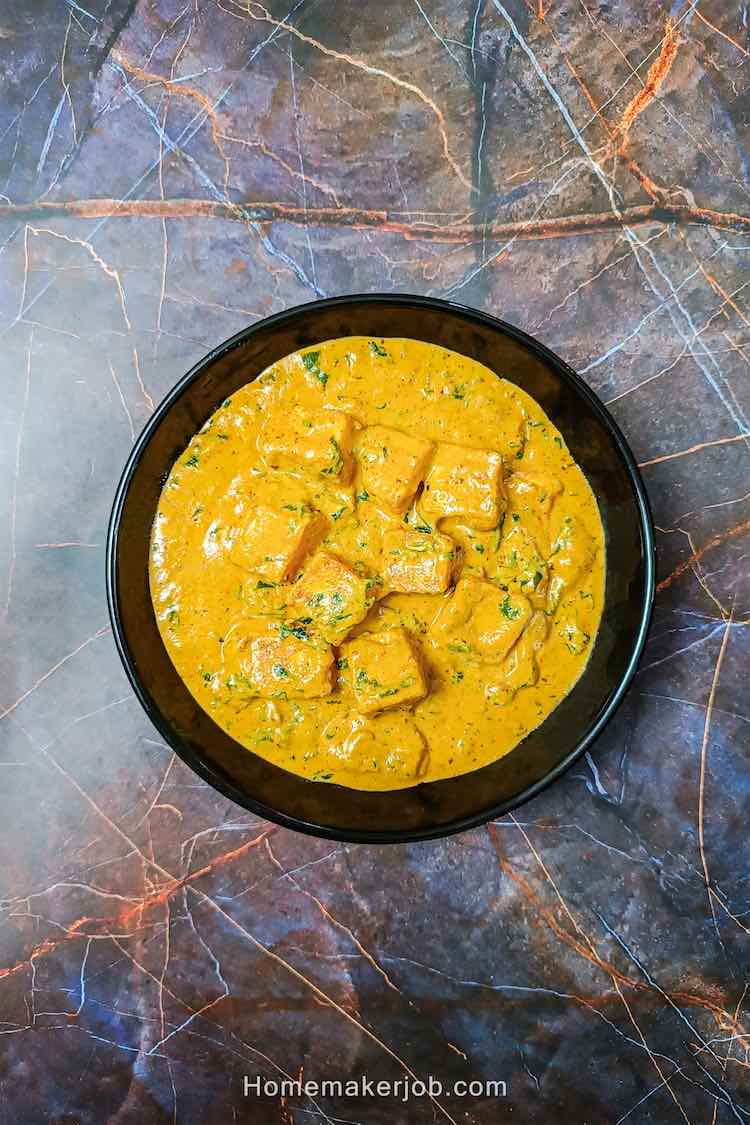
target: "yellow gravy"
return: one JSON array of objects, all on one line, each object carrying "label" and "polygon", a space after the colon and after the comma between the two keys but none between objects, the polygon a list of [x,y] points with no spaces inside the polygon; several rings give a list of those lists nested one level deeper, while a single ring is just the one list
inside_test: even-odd
[{"label": "yellow gravy", "polygon": [[176,669],[197,701],[237,742],[282,767],[311,779],[367,790],[399,788],[476,769],[506,754],[554,709],[581,676],[596,636],[604,597],[604,539],[595,497],[557,430],[533,399],[477,362],[443,348],[408,339],[346,337],[288,355],[222,403],[176,462],[162,491],[151,537],[150,586],[161,635]]}]

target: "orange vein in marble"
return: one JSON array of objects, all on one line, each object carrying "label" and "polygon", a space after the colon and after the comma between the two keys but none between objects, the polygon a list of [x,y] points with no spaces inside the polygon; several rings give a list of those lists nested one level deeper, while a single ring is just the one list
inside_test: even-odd
[{"label": "orange vein in marble", "polygon": [[638,467],[642,469],[651,466],[672,460],[684,457],[711,447],[720,446],[750,439],[750,432],[740,434],[700,443],[683,450],[672,453],[659,456],[639,463]]},{"label": "orange vein in marble", "polygon": [[[612,127],[586,82],[585,82],[572,60],[567,54],[549,22],[545,21],[545,27],[549,32],[562,56],[566,66],[579,86],[594,112],[595,117],[599,119],[607,133],[613,146],[616,144],[618,129]],[[666,189],[656,183],[640,165],[627,153],[625,142],[618,147],[618,154],[623,160],[628,169],[638,181],[643,189],[650,198],[656,201],[664,198],[668,193]]]},{"label": "orange vein in marble", "polygon": [[143,81],[160,85],[170,94],[189,98],[195,101],[201,108],[211,123],[211,130],[213,141],[224,163],[224,193],[227,193],[229,177],[229,159],[222,145],[216,110],[210,99],[197,88],[183,83],[179,83],[156,73],[145,70],[128,59],[121,51],[115,49],[110,52],[112,57],[124,70]]},{"label": "orange vein in marble", "polygon": [[294,168],[290,164],[274,151],[262,140],[250,140],[222,132],[220,135],[222,139],[246,148],[257,149],[265,156],[272,160],[285,170],[290,177],[301,180],[331,198],[336,206],[340,206],[338,195],[331,186],[311,175]]},{"label": "orange vein in marble", "polygon": [[695,15],[703,24],[730,44],[746,57],[750,59],[750,53],[736,40],[709,21],[696,7],[694,10]]},{"label": "orange vein in marble", "polygon": [[[597,949],[592,939],[582,928],[571,912],[548,868],[523,827],[511,813],[509,817],[521,833],[527,845],[537,861],[545,877],[552,888],[565,913],[570,920],[575,930],[582,936],[593,956],[598,957]],[[682,1106],[670,1085],[669,1079],[664,1073],[655,1055],[650,1048],[630,1005],[622,990],[620,983],[612,976],[613,984],[631,1022],[659,1077],[686,1121],[690,1125],[689,1120]]]},{"label": "orange vein in marble", "polygon": [[420,220],[407,221],[397,212],[350,207],[332,208],[304,208],[281,202],[249,201],[237,203],[190,198],[119,200],[112,197],[63,201],[41,201],[17,204],[0,203],[0,220],[28,220],[51,217],[91,219],[124,217],[181,219],[194,217],[263,222],[281,221],[303,226],[338,225],[355,229],[373,229],[400,235],[407,240],[422,240],[458,244],[470,244],[487,237],[499,240],[509,238],[532,240],[594,234],[621,229],[623,223],[629,226],[660,223],[704,226],[750,234],[750,215],[720,211],[703,207],[662,203],[635,205],[615,215],[610,211],[486,224],[456,223],[439,224]]},{"label": "orange vein in marble", "polygon": [[722,310],[727,305],[733,310],[746,327],[750,327],[750,320],[745,313],[736,302],[731,294],[727,293],[716,277],[707,270],[703,264],[693,255],[700,271],[714,290],[723,300]]},{"label": "orange vein in marble", "polygon": [[259,3],[247,3],[246,12],[253,19],[269,23],[292,34],[299,40],[315,48],[330,57],[346,63],[354,68],[374,76],[383,78],[396,86],[413,94],[433,113],[437,121],[442,143],[445,159],[462,184],[471,191],[474,187],[464,174],[451,151],[443,112],[433,99],[418,86],[399,77],[379,67],[371,65],[364,60],[327,46],[320,41],[303,33],[284,19],[277,20]]},{"label": "orange vein in marble", "polygon": [[626,107],[616,130],[621,137],[621,151],[627,147],[630,130],[636,119],[653,101],[658,94],[670,71],[677,55],[679,48],[675,25],[672,20],[667,20],[665,33],[658,56],[649,69],[644,87],[633,97]]},{"label": "orange vein in marble", "polygon": [[338,204],[335,191],[326,184],[295,169],[260,140],[248,140],[228,134],[222,131],[214,105],[208,97],[195,87],[144,69],[130,60],[118,50],[113,50],[110,56],[130,74],[143,81],[160,85],[172,96],[182,96],[196,101],[210,121],[212,138],[224,164],[224,194],[228,189],[230,159],[222,142],[227,141],[247,147],[259,149],[264,155],[278,163],[291,177],[303,180],[329,196]]},{"label": "orange vein in marble", "polygon": [[[653,993],[653,989],[643,981],[630,977],[579,940],[558,922],[551,910],[547,908],[526,879],[510,865],[501,852],[497,841],[495,825],[488,825],[500,868],[515,884],[534,908],[538,916],[552,933],[571,949],[612,979],[613,983],[623,985],[635,991]],[[731,1024],[731,1016],[721,1004],[697,993],[677,989],[669,994],[675,1002],[703,1009],[711,1013],[720,1027],[732,1026],[732,1030],[745,1033],[743,1027]]]},{"label": "orange vein in marble", "polygon": [[270,859],[281,873],[281,877],[287,878],[298,891],[315,903],[324,918],[335,928],[345,933],[363,957],[380,976],[388,987],[406,999],[409,1005],[414,1007],[413,1002],[403,995],[400,990],[377,960],[367,949],[348,926],[335,917],[325,904],[314,894],[303,887],[289,872],[285,872],[283,866],[273,852],[266,839],[265,847]]},{"label": "orange vein in marble", "polygon": [[[219,854],[202,867],[178,879],[174,879],[158,890],[151,893],[109,919],[83,916],[68,926],[63,937],[56,939],[46,939],[32,950],[29,955],[20,961],[0,970],[0,980],[14,975],[25,968],[29,962],[52,952],[74,939],[112,938],[111,930],[127,923],[136,916],[140,917],[146,911],[171,899],[175,893],[227,864],[237,860],[265,840],[276,828],[270,827],[255,837],[234,849]],[[83,930],[88,924],[96,928]]]},{"label": "orange vein in marble", "polygon": [[[581,89],[586,99],[593,110],[595,115],[601,122],[612,142],[616,142],[617,130],[612,127],[595,98],[590,88],[581,75],[572,60],[564,49],[549,23],[545,24],[562,56],[567,68]],[[666,189],[657,184],[633,158],[620,146],[619,153],[629,170],[639,182],[646,193],[651,199],[657,201],[664,198],[667,194]]]},{"label": "orange vein in marble", "polygon": [[162,903],[168,900],[179,890],[212,873],[217,869],[241,857],[260,844],[276,829],[271,827],[236,848],[223,853],[215,857],[202,867],[178,879],[173,880],[160,890],[148,896],[118,916],[118,923],[126,922],[133,916]]},{"label": "orange vein in marble", "polygon": [[670,586],[672,582],[682,575],[685,571],[689,569],[707,553],[725,542],[741,536],[750,530],[750,519],[714,536],[702,547],[692,553],[690,557],[682,562],[665,578],[656,585],[656,592],[659,593]]}]

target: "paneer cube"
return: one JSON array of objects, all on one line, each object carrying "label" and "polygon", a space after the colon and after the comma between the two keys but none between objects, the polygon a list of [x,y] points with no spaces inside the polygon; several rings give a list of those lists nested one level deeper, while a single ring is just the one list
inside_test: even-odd
[{"label": "paneer cube", "polygon": [[488,700],[501,705],[506,705],[511,702],[519,690],[535,685],[538,681],[540,672],[539,663],[540,652],[548,633],[548,620],[543,612],[536,611],[528,622],[520,638],[498,669],[499,675],[494,679],[489,677],[485,684],[485,695]]},{"label": "paneer cube", "polygon": [[394,591],[409,593],[445,593],[456,572],[460,559],[460,547],[448,536],[440,533],[426,534],[407,528],[395,528],[383,534],[383,558],[382,573],[387,588]]},{"label": "paneer cube", "polygon": [[357,707],[364,714],[372,714],[390,708],[414,704],[427,696],[428,687],[424,670],[413,641],[403,628],[390,631],[364,634],[342,647],[342,656],[348,663],[348,678],[355,696]]},{"label": "paneer cube", "polygon": [[365,429],[358,439],[356,449],[364,488],[386,504],[390,509],[399,514],[405,511],[423,478],[428,461],[433,449],[433,442],[406,434],[390,427],[375,425]]},{"label": "paneer cube", "polygon": [[556,610],[564,594],[574,589],[583,576],[589,574],[597,552],[596,543],[586,528],[577,517],[569,516],[564,519],[553,544],[550,560],[551,576],[547,592],[547,609],[551,612]]},{"label": "paneer cube", "polygon": [[302,471],[334,483],[345,483],[350,480],[353,468],[352,447],[354,432],[354,420],[341,411],[308,409],[294,406],[289,412],[271,412],[258,437],[258,450],[269,467],[292,471]]},{"label": "paneer cube", "polygon": [[490,530],[497,526],[505,505],[502,459],[498,452],[449,444],[439,444],[425,482],[425,487],[419,506],[424,515],[435,520],[445,517],[456,517],[475,530]]},{"label": "paneer cube", "polygon": [[538,611],[530,620],[521,638],[503,665],[504,676],[508,692],[513,696],[521,688],[531,686],[537,683],[539,676],[538,655],[548,634],[548,622],[544,613]]},{"label": "paneer cube", "polygon": [[502,590],[490,583],[467,576],[459,581],[451,598],[446,601],[430,628],[431,636],[455,653],[474,653],[482,660],[492,663],[500,662],[506,657],[523,632],[533,613],[529,600],[520,594]]},{"label": "paneer cube", "polygon": [[325,533],[327,522],[323,514],[303,507],[289,504],[288,509],[274,509],[261,504],[254,508],[252,514],[233,545],[232,556],[235,561],[272,582],[281,582],[292,578],[302,566],[305,558],[316,546]]},{"label": "paneer cube", "polygon": [[373,581],[363,577],[335,555],[326,550],[320,550],[312,559],[299,580],[293,587],[292,597],[295,604],[300,607],[300,616],[311,618],[315,629],[328,643],[339,644],[354,626],[364,619],[373,602]]},{"label": "paneer cube", "polygon": [[469,626],[474,608],[486,591],[489,584],[477,578],[468,575],[461,578],[450,597],[444,600],[430,627],[430,633],[438,643],[447,645],[459,651],[468,651],[470,644],[470,631]]},{"label": "paneer cube", "polygon": [[481,658],[489,662],[498,662],[505,658],[522,635],[533,611],[528,599],[517,593],[502,591],[491,585],[488,591],[474,608],[472,622],[475,648]]},{"label": "paneer cube", "polygon": [[362,775],[383,775],[400,778],[406,783],[425,774],[429,761],[429,748],[423,734],[417,726],[411,713],[405,710],[366,716],[353,712],[344,712],[334,709],[335,713],[320,734],[318,762],[320,758],[339,772],[347,772],[362,779]]},{"label": "paneer cube", "polygon": [[535,472],[518,472],[512,474],[507,483],[507,489],[512,495],[517,508],[531,507],[548,517],[555,499],[563,490],[563,485],[559,478],[549,473]]},{"label": "paneer cube", "polygon": [[540,608],[545,605],[547,595],[548,567],[540,552],[537,542],[523,523],[511,523],[510,529],[504,537],[497,558],[497,578],[502,583],[515,586],[532,601],[534,605]]},{"label": "paneer cube", "polygon": [[283,696],[287,698],[319,698],[329,695],[332,689],[334,661],[331,647],[313,638],[301,639],[292,632],[283,633],[283,628],[279,634],[250,637],[241,661],[242,673],[249,682],[252,690],[261,697],[268,698]]},{"label": "paneer cube", "polygon": [[557,498],[563,491],[563,482],[552,474],[539,472],[517,472],[512,474],[506,482],[509,506],[514,519],[521,518],[524,526],[536,542],[541,553],[546,557],[550,549],[550,517],[553,506]]}]

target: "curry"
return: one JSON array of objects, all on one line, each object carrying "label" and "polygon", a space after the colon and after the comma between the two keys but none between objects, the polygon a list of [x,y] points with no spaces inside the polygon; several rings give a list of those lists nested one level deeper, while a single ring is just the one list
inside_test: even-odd
[{"label": "curry", "polygon": [[172,661],[194,698],[235,741],[283,768],[313,780],[369,790],[395,789],[474,770],[508,753],[560,703],[584,671],[599,627],[604,595],[604,539],[596,499],[556,428],[532,397],[475,361],[437,346],[407,339],[346,337],[288,355],[223,402],[176,461],[163,489],[152,529],[149,582],[159,629]]}]

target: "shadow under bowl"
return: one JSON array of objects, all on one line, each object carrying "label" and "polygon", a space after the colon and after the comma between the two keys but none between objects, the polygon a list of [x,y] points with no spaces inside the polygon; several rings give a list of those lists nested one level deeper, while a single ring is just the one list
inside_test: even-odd
[{"label": "shadow under bowl", "polygon": [[[201,360],[163,399],[135,444],[118,487],[109,526],[106,560],[108,601],[115,639],[130,682],[150,719],[176,753],[203,779],[240,805],[284,826],[327,838],[361,842],[398,842],[439,837],[473,827],[519,806],[559,776],[586,751],[615,712],[633,676],[646,639],[654,595],[654,541],[649,506],[636,464],[618,427],[598,399],[572,369],[536,340],[488,315],[444,301],[419,296],[346,296],[308,304],[270,317],[235,335]],[[160,636],[150,596],[148,573],[150,533],[162,487],[171,468],[192,437],[223,400],[285,355],[329,339],[351,335],[406,337],[446,347],[478,361],[530,394],[557,426],[597,497],[606,540],[606,596],[600,628],[586,670],[570,693],[535,731],[499,761],[457,777],[387,792],[367,792],[307,780],[273,765],[236,742],[195,701],[173,666]]]}]

